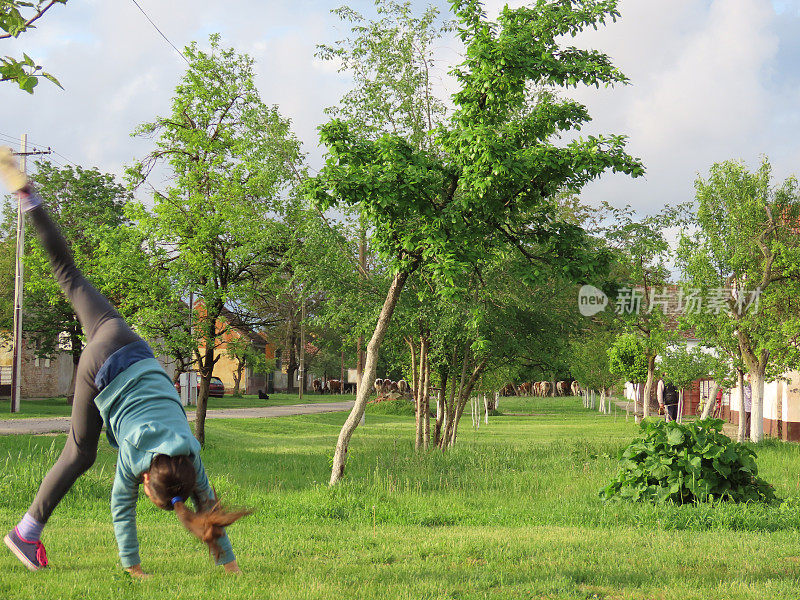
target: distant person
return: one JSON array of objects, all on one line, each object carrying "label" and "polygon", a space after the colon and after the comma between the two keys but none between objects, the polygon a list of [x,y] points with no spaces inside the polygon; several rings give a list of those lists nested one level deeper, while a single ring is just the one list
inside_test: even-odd
[{"label": "distant person", "polygon": [[665,373],[659,381],[657,387],[657,398],[659,406],[659,413],[664,414],[667,421],[673,420],[677,420],[678,412],[678,405],[679,401],[678,390],[672,383],[666,383],[667,374]]},{"label": "distant person", "polygon": [[[106,426],[109,443],[119,450],[111,496],[111,513],[122,565],[133,577],[144,577],[140,562],[136,522],[136,507],[139,489],[159,508],[173,510],[182,524],[208,546],[217,563],[230,573],[240,571],[224,528],[247,512],[226,513],[219,507],[200,460],[200,445],[193,435],[173,383],[155,358],[149,345],[134,333],[104,296],[96,290],[75,265],[66,242],[24,174],[19,171],[10,149],[0,147],[0,177],[19,199],[49,257],[54,276],[73,308],[87,337],[75,375],[75,391],[69,436],[57,461],[45,477],[28,511],[4,539],[6,545],[29,570],[37,570],[48,566],[48,558],[39,536],[55,508],[75,482],[95,462],[102,425]],[[196,512],[188,508],[186,502],[191,498]]]}]

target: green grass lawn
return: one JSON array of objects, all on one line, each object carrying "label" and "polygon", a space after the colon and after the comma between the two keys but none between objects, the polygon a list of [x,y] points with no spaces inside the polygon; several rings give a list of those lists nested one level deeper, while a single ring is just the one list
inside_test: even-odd
[{"label": "green grass lawn", "polygon": [[[244,408],[290,405],[302,403],[306,404],[336,402],[354,400],[354,395],[348,394],[325,395],[310,393],[305,393],[301,401],[297,394],[276,393],[270,395],[270,400],[260,400],[257,395],[247,395],[236,397],[227,395],[222,398],[209,398],[208,410],[219,409]],[[35,418],[69,416],[71,412],[71,407],[67,405],[64,397],[56,398],[32,399],[23,399],[18,413],[10,413],[10,400],[4,399],[0,405],[0,419]],[[187,407],[187,412],[193,411],[195,406]]]},{"label": "green grass lawn", "polygon": [[[615,474],[617,453],[637,432],[623,411],[609,416],[583,410],[579,399],[501,399],[500,410],[533,416],[496,416],[475,432],[466,413],[456,449],[448,453],[413,453],[413,417],[369,414],[353,438],[345,482],[329,489],[329,459],[345,413],[257,420],[217,420],[208,422],[204,460],[213,484],[229,505],[253,507],[257,512],[229,529],[244,575],[230,577],[211,567],[202,546],[185,534],[173,514],[157,509],[142,496],[138,510],[143,567],[155,576],[146,582],[133,581],[119,568],[108,505],[115,454],[103,441],[97,464],[75,486],[52,517],[44,536],[53,568],[32,574],[0,547],[0,598],[99,598],[472,599],[578,598],[694,599],[795,598],[800,596],[800,446],[769,441],[758,446],[760,474],[775,486],[783,504],[742,506],[721,504],[678,507],[600,502],[596,492]],[[0,525],[9,530],[26,509],[42,477],[56,457],[65,436],[0,436]]]}]

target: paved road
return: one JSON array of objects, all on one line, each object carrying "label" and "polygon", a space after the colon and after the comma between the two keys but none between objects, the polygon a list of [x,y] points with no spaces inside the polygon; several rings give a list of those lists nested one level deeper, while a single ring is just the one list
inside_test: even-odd
[{"label": "paved road", "polygon": [[[263,418],[345,411],[349,411],[353,407],[354,401],[311,404],[306,404],[253,408],[208,410],[207,419],[234,419]],[[51,418],[39,418],[4,420],[0,420],[0,435],[58,433],[64,433],[69,431],[70,417],[53,417]],[[194,421],[195,415],[193,411],[187,413],[189,421]]]}]

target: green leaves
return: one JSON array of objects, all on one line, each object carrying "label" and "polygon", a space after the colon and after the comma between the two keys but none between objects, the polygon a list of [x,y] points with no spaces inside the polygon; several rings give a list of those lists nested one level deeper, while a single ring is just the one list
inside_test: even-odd
[{"label": "green leaves", "polygon": [[[39,19],[49,8],[58,3],[65,4],[68,0],[40,0],[33,2],[18,0],[3,0],[0,4],[0,30],[7,32],[0,35],[0,39],[11,37],[17,37],[26,30],[34,27],[33,23]],[[23,60],[8,56],[0,57],[0,82],[5,81],[15,82],[23,90],[32,94],[41,77],[48,79],[56,85],[62,87],[56,78],[52,75],[43,71],[41,66],[35,64],[31,57],[23,53]]]},{"label": "green leaves", "polygon": [[706,378],[717,370],[722,359],[703,351],[699,346],[688,349],[684,343],[669,346],[664,353],[660,368],[664,373],[665,380],[679,388],[687,389],[693,381]]},{"label": "green leaves", "polygon": [[[712,166],[707,176],[696,180],[696,234],[684,236],[679,246],[678,259],[684,286],[709,294],[722,290],[723,296],[717,310],[698,310],[684,316],[685,325],[693,327],[697,333],[730,358],[732,365],[776,376],[800,364],[800,353],[795,342],[800,326],[796,302],[800,289],[800,238],[797,227],[800,216],[800,192],[797,181],[793,176],[779,183],[773,182],[770,161],[765,156],[756,170],[739,161],[723,161]],[[761,405],[756,393],[753,411],[758,411]],[[758,294],[759,303],[749,304],[754,292]]]},{"label": "green leaves", "polygon": [[[138,209],[135,227],[148,250],[149,259],[161,278],[159,289],[168,300],[161,311],[137,311],[151,331],[174,330],[180,335],[168,336],[171,355],[183,351],[185,366],[198,357],[198,369],[207,382],[214,368],[216,347],[227,331],[222,322],[232,323],[231,313],[236,312],[237,324],[245,326],[257,321],[251,309],[256,286],[270,279],[281,266],[288,247],[296,242],[282,219],[296,202],[289,185],[301,163],[299,144],[276,107],[263,104],[254,83],[254,63],[251,57],[222,46],[219,35],[211,35],[206,49],[193,42],[184,50],[190,65],[175,88],[171,112],[139,127],[133,134],[156,137],[155,146],[145,158],[128,168],[131,186],[142,185],[155,165],[165,165],[174,173],[165,191],[155,193],[153,210]],[[184,301],[192,293],[202,306],[188,335],[188,309]],[[136,301],[145,298],[147,287],[131,289]],[[190,348],[195,356],[185,356]]]},{"label": "green leaves", "polygon": [[684,434],[680,429],[674,428],[669,431],[667,438],[667,443],[671,446],[680,446],[684,441]]},{"label": "green leaves", "polygon": [[626,381],[641,383],[647,379],[648,368],[646,346],[644,340],[635,334],[623,334],[618,337],[607,351],[609,359],[609,372],[625,377]]},{"label": "green leaves", "polygon": [[[105,289],[111,278],[101,261],[107,255],[103,245],[110,231],[125,223],[123,209],[130,197],[126,189],[109,174],[102,173],[95,169],[74,168],[70,166],[60,167],[45,161],[37,161],[33,180],[65,234],[77,265],[93,283],[116,302],[118,298]],[[30,235],[26,241],[30,246],[26,252],[25,327],[42,356],[50,355],[58,349],[59,337],[65,331],[70,333],[75,358],[80,354],[81,346],[79,339],[81,328],[71,306],[61,292],[53,277],[47,256],[34,237]],[[120,248],[114,248],[113,253],[120,253]]]},{"label": "green leaves", "polygon": [[691,503],[711,500],[754,501],[771,502],[775,500],[774,489],[757,476],[755,454],[748,448],[731,440],[721,432],[723,422],[714,418],[687,424],[648,419],[642,422],[640,435],[621,453],[619,473],[599,494],[606,501],[614,498],[640,500],[658,503]]}]

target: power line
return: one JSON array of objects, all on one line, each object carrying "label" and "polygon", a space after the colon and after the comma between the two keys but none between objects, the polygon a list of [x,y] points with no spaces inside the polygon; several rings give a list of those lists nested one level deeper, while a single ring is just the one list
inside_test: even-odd
[{"label": "power line", "polygon": [[57,151],[53,150],[53,153],[57,155],[63,159],[67,163],[73,166],[78,167],[79,165],[73,161],[71,160],[63,154]]},{"label": "power line", "polygon": [[[80,165],[66,156],[64,154],[52,149],[52,146],[32,141],[29,142],[32,144],[34,150],[37,151],[43,148],[47,148],[48,152],[51,156],[51,160],[55,160],[52,155],[57,155],[68,164],[78,168]],[[0,140],[5,144],[13,144],[19,147],[20,141],[18,138],[2,132],[0,132]]]},{"label": "power line", "polygon": [[142,7],[138,4],[137,0],[131,0],[161,36],[191,67],[190,61],[186,57],[164,34],[147,14]]}]

